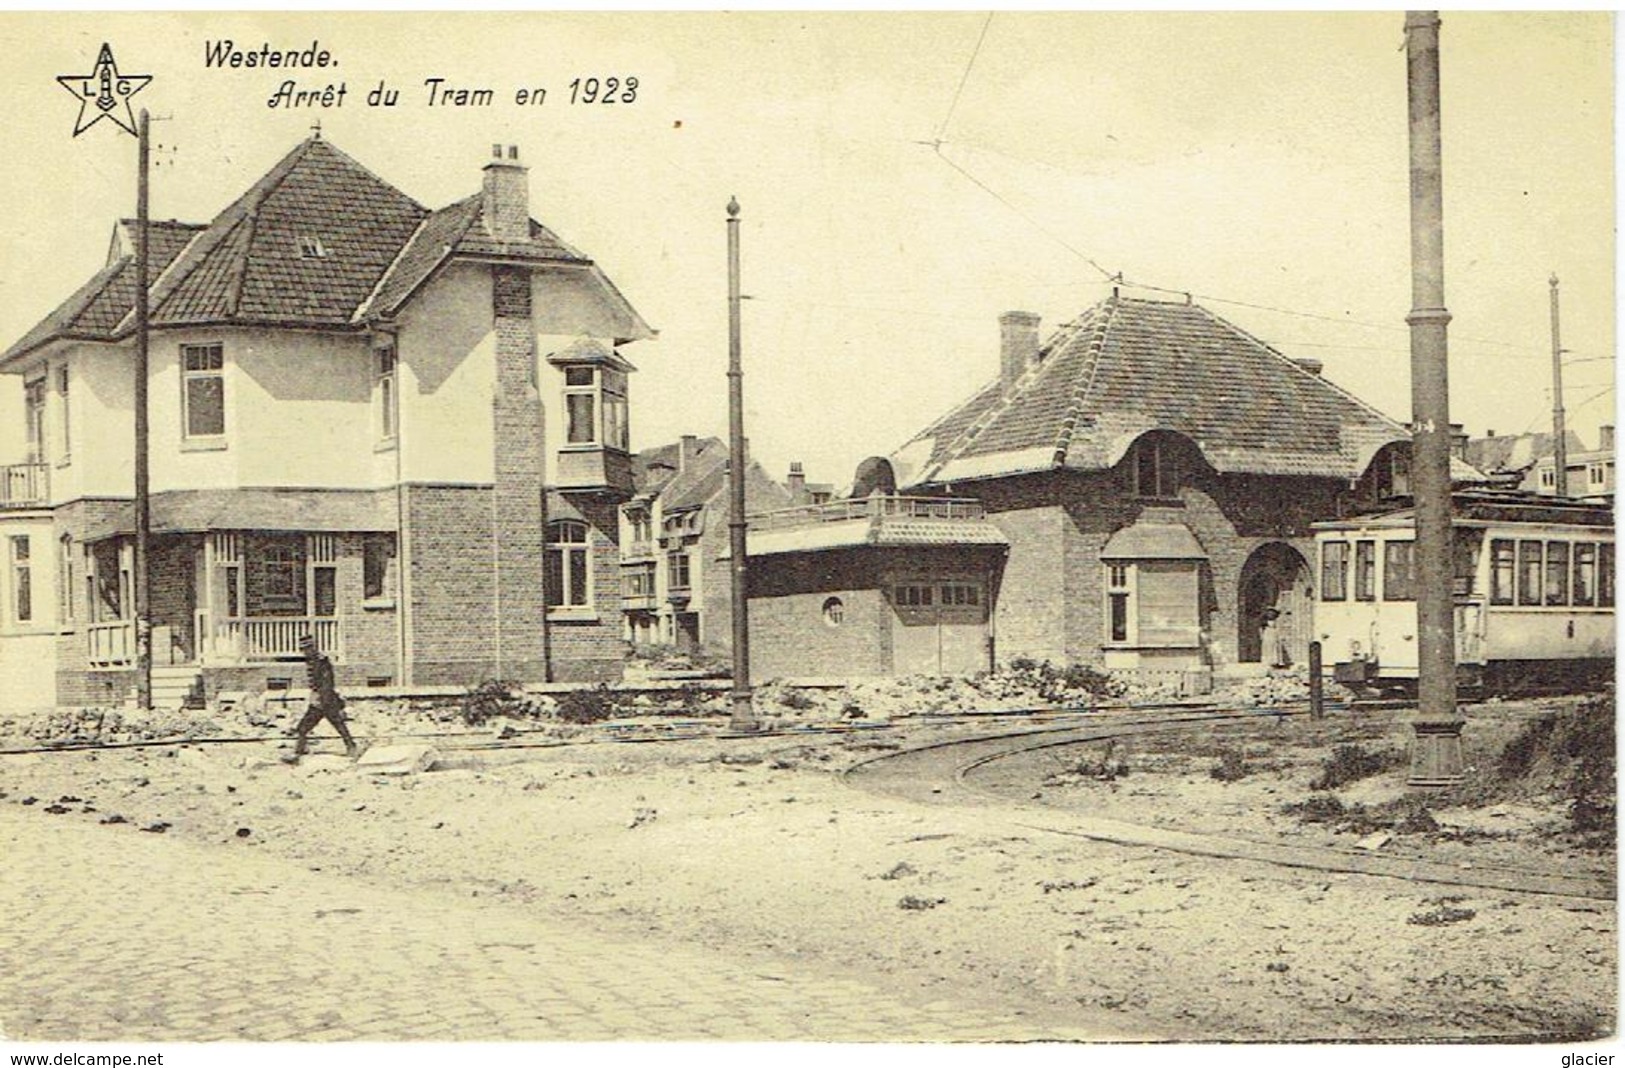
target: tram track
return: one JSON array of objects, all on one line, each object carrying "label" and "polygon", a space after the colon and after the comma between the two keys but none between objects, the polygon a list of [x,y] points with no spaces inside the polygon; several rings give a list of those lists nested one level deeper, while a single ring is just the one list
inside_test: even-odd
[{"label": "tram track", "polygon": [[1042,750],[1169,732],[1209,724],[1304,715],[1307,709],[1227,710],[1215,709],[1124,720],[1103,716],[1088,723],[1015,731],[939,742],[871,757],[843,771],[842,780],[857,789],[929,805],[998,805],[1010,810],[1013,823],[1024,828],[1128,846],[1160,849],[1213,858],[1256,861],[1281,867],[1367,875],[1443,885],[1612,901],[1617,896],[1613,880],[1506,866],[1476,864],[1469,868],[1441,861],[1282,842],[1270,842],[1143,825],[1072,812],[1027,802],[987,787],[988,770],[1003,762]]}]

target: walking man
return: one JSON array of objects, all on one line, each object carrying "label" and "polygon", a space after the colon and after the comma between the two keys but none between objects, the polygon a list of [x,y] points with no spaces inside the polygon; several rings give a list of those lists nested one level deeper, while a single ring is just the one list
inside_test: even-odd
[{"label": "walking man", "polygon": [[307,634],[300,638],[299,647],[305,658],[309,695],[307,711],[296,727],[295,759],[303,755],[307,747],[309,732],[323,719],[328,720],[334,727],[345,745],[347,754],[352,759],[357,756],[358,748],[349,732],[343,711],[345,702],[335,689],[334,670],[331,660],[321,652],[313,636]]}]

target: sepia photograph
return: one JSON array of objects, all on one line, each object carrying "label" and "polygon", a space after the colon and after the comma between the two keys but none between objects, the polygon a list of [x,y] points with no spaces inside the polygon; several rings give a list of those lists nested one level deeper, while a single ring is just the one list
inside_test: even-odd
[{"label": "sepia photograph", "polygon": [[470,1057],[585,1057],[586,1043],[653,1043],[646,1055],[742,1058],[1019,1053],[1161,1060],[1205,1043],[1320,1047],[1297,1055],[1387,1056],[1386,1046],[1513,1046],[1548,1068],[1608,1065],[1617,1046],[1615,17],[1610,11],[456,12],[2,12],[0,222],[0,1043],[15,1064],[141,1066],[312,1056]]}]

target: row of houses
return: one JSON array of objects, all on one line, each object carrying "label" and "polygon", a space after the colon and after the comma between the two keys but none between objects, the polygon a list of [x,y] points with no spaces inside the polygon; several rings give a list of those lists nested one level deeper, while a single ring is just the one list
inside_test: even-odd
[{"label": "row of houses", "polygon": [[[597,263],[530,216],[528,174],[515,148],[498,146],[470,197],[431,211],[317,135],[303,142],[208,223],[161,222],[151,226],[151,613],[157,695],[256,689],[293,674],[299,636],[310,632],[335,658],[341,687],[465,686],[489,678],[572,681],[616,678],[633,643],[725,647],[731,624],[726,495],[729,455],[719,440],[693,437],[635,454],[630,447],[632,354],[655,335]],[[748,465],[751,661],[756,677],[976,671],[1019,655],[1158,674],[1242,670],[1262,662],[1266,626],[1295,659],[1308,643],[1310,523],[1407,492],[1408,446],[1404,427],[1199,305],[1113,296],[1045,336],[1036,316],[1016,311],[1000,318],[999,376],[887,456],[864,461],[848,494]],[[0,468],[0,706],[79,704],[123,700],[133,691],[133,433],[135,345],[132,224],[117,223],[105,265],[0,357],[0,372],[21,377],[27,455]]]}]

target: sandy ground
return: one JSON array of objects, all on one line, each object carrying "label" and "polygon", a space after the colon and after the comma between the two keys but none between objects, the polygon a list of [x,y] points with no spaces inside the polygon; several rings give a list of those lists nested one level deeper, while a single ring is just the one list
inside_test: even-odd
[{"label": "sandy ground", "polygon": [[[236,850],[267,850],[321,868],[392,884],[438,884],[472,895],[500,895],[594,929],[791,956],[862,970],[898,987],[956,995],[987,989],[1098,1020],[1103,1033],[1142,1033],[1180,1040],[1448,1039],[1609,1033],[1614,1029],[1616,916],[1612,903],[1417,884],[1116,846],[1025,829],[1012,806],[928,807],[857,792],[834,773],[889,747],[988,731],[988,725],[941,727],[901,721],[889,728],[797,737],[614,743],[603,729],[569,730],[570,744],[479,753],[445,749],[443,769],[402,777],[365,776],[332,754],[285,767],[269,742],[0,757],[0,803],[28,805],[40,818],[104,823],[108,835],[167,823],[166,832]],[[1281,800],[1307,795],[1302,781],[1335,732],[1292,719],[1240,742],[1282,766],[1224,784],[1207,775],[1219,733],[1164,737],[1129,754],[1130,776],[1110,783],[1041,784],[1066,766],[1033,767],[1030,804],[1077,805],[1118,818],[1244,835],[1293,835],[1336,843],[1335,832],[1278,815]],[[1612,864],[1612,855],[1555,854],[1549,836],[1530,834],[1527,841],[1399,842],[1397,848],[1499,849],[1498,862]],[[361,734],[401,733],[411,722],[359,713]],[[1526,828],[1553,817],[1549,802],[1516,816]],[[1374,797],[1393,785],[1362,781],[1342,793]],[[1359,726],[1384,737],[1402,726],[1392,717]]]}]

